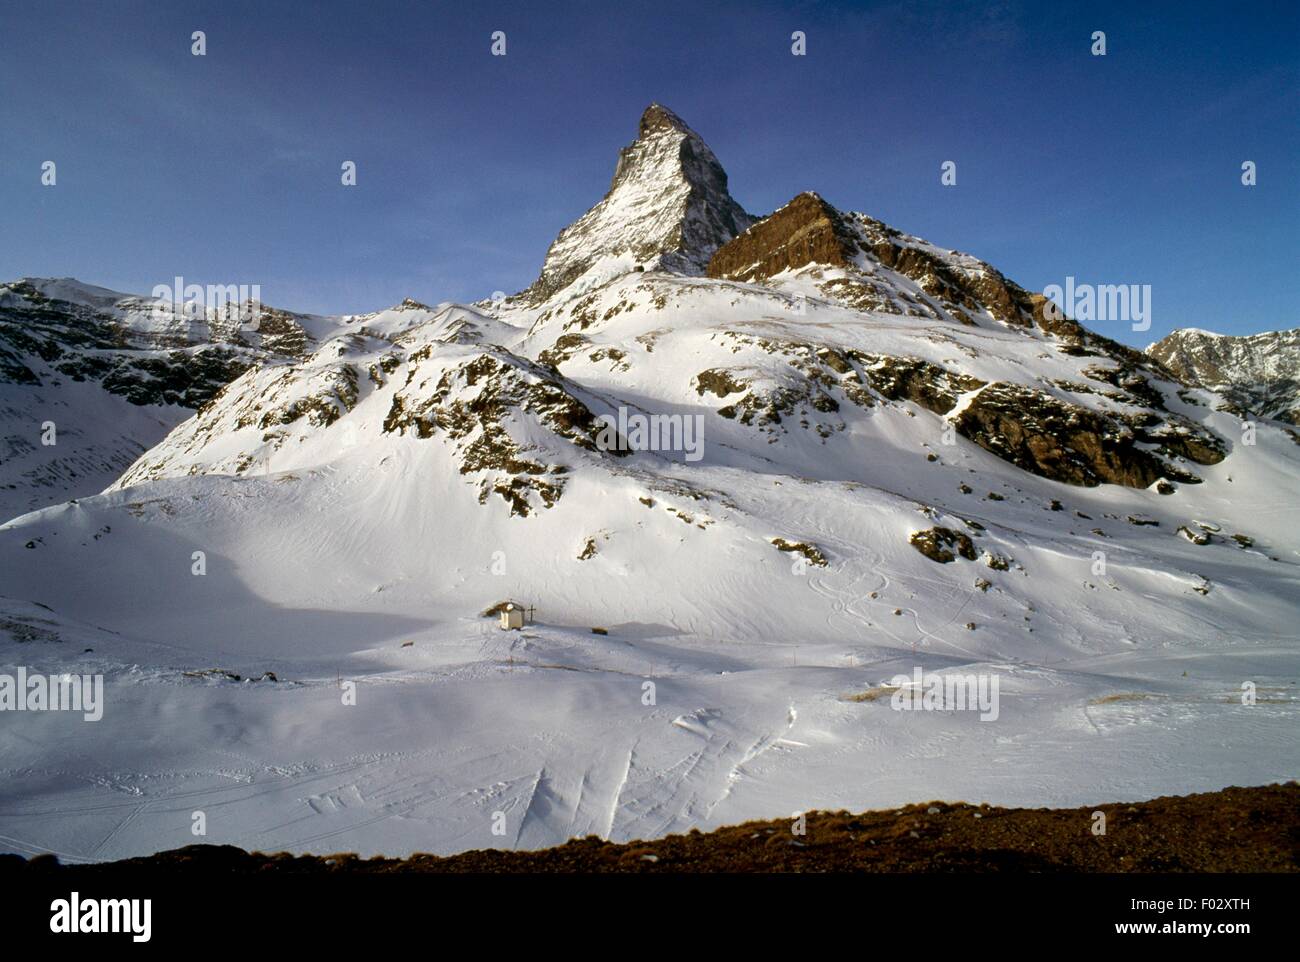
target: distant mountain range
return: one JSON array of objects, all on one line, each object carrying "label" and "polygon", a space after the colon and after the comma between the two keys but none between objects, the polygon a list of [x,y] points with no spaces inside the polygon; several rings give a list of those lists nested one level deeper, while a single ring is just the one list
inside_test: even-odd
[{"label": "distant mountain range", "polygon": [[1147,353],[1156,358],[1188,384],[1212,390],[1224,396],[1236,410],[1300,425],[1300,328],[1235,337],[1196,329],[1180,329],[1146,348]]}]

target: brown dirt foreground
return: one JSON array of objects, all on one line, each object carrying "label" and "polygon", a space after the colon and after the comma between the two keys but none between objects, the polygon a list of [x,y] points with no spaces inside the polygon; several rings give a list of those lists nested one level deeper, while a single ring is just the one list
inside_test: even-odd
[{"label": "brown dirt foreground", "polygon": [[[1106,873],[1229,872],[1300,872],[1300,783],[1293,782],[1250,788],[1231,787],[1217,792],[1069,809],[1013,809],[935,802],[867,813],[811,812],[806,815],[806,835],[795,835],[792,820],[755,821],[703,833],[697,830],[652,841],[615,844],[590,837],[541,851],[475,850],[449,857],[417,854],[407,859],[361,858],[351,854],[319,856],[249,853],[231,846],[197,845],[122,862],[63,867],[50,855],[25,861],[14,856],[0,857],[0,872],[95,874],[100,871],[142,870],[150,874],[274,874],[716,872],[1102,872]],[[1105,812],[1106,834],[1093,835],[1094,813]]]}]

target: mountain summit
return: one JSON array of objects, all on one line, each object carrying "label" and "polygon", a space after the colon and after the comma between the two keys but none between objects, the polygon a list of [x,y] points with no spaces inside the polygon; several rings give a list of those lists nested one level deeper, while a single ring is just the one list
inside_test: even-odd
[{"label": "mountain summit", "polygon": [[648,106],[641,116],[637,140],[621,150],[609,191],[602,200],[574,223],[562,230],[548,250],[540,277],[525,293],[530,302],[540,303],[603,262],[623,271],[634,265],[702,275],[713,252],[755,221],[729,194],[727,174],[703,139],[672,111],[656,103]]}]

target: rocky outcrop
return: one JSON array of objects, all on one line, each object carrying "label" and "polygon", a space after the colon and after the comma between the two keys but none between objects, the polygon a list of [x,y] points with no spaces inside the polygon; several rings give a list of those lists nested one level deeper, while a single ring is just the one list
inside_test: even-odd
[{"label": "rocky outcrop", "polygon": [[841,399],[863,409],[872,407],[881,399],[913,403],[936,414],[945,415],[956,406],[961,395],[985,386],[984,380],[917,358],[874,354],[847,348],[839,350],[810,341],[760,337],[728,329],[720,338],[731,345],[756,347],[782,358],[789,367],[780,380],[743,366],[706,369],[696,374],[692,382],[698,396],[712,395],[729,402],[717,410],[718,415],[767,430],[793,418],[825,438],[845,428],[844,420],[832,416],[841,409]]},{"label": "rocky outcrop", "polygon": [[814,263],[838,266],[849,266],[858,249],[857,240],[837,210],[814,193],[806,191],[717,250],[708,263],[708,277],[748,281],[761,281],[781,272]]},{"label": "rocky outcrop", "polygon": [[927,557],[939,563],[952,563],[958,555],[968,560],[976,560],[978,556],[971,538],[966,534],[941,526],[937,526],[913,533],[909,540],[912,546]]},{"label": "rocky outcrop", "polygon": [[998,382],[981,390],[954,420],[958,433],[1005,460],[1035,474],[1071,484],[1087,486],[1109,483],[1145,488],[1164,477],[1196,484],[1200,479],[1140,445],[1159,444],[1161,453],[1211,464],[1223,458],[1223,442],[1188,424],[1168,424],[1152,414],[1127,419],[1092,410],[1023,386]]},{"label": "rocky outcrop", "polygon": [[800,554],[807,563],[820,567],[827,567],[828,562],[821,550],[815,545],[804,542],[793,542],[777,537],[770,539],[770,543],[782,552]]},{"label": "rocky outcrop", "polygon": [[[585,403],[576,396],[577,388],[550,374],[547,369],[498,348],[459,363],[443,371],[431,393],[425,393],[423,379],[410,374],[407,389],[395,394],[383,424],[384,433],[411,433],[422,439],[443,433],[453,445],[461,473],[478,475],[480,504],[493,492],[508,502],[512,514],[526,517],[535,506],[552,507],[563,493],[568,467],[558,460],[545,458],[548,449],[517,440],[510,430],[512,420],[525,417],[581,449],[597,453],[596,437],[602,425]],[[620,447],[607,452],[618,458],[628,453]],[[418,352],[411,359],[418,364],[422,359]]]},{"label": "rocky outcrop", "polygon": [[887,399],[898,401],[911,401],[937,414],[947,414],[956,404],[958,395],[984,386],[985,382],[970,376],[953,372],[917,358],[867,355],[852,351],[851,356],[866,366],[866,375],[871,386]]}]

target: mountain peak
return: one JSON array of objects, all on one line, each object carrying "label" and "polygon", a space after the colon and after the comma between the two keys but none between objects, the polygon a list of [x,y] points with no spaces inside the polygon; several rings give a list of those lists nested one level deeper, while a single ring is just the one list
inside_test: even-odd
[{"label": "mountain peak", "polygon": [[673,130],[685,133],[694,133],[682,119],[667,107],[657,103],[651,103],[642,114],[639,128],[642,139],[655,130]]},{"label": "mountain peak", "polygon": [[412,298],[407,297],[399,304],[390,309],[394,311],[411,311],[415,310],[427,312],[433,310],[429,306]]},{"label": "mountain peak", "polygon": [[593,280],[637,266],[689,274],[703,274],[713,252],[755,221],[729,194],[726,173],[704,140],[669,108],[653,102],[641,115],[638,138],[620,152],[609,191],[599,203],[559,234],[549,249],[539,278],[525,293],[532,302],[543,301],[604,262],[600,275]]}]

